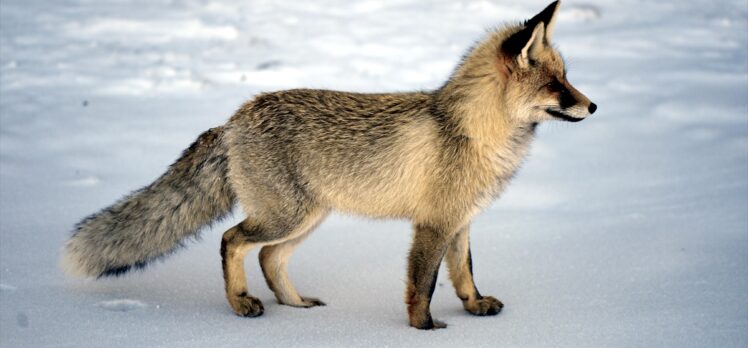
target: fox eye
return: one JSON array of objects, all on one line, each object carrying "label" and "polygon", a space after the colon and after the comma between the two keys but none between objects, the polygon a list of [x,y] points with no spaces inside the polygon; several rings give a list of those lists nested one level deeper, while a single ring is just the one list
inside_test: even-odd
[{"label": "fox eye", "polygon": [[548,82],[545,86],[545,88],[551,92],[559,92],[563,90],[563,85],[559,82],[556,80],[555,80]]}]

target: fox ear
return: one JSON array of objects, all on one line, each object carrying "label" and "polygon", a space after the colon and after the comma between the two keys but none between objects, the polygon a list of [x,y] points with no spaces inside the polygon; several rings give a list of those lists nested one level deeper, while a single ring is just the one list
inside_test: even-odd
[{"label": "fox ear", "polygon": [[529,67],[533,58],[537,57],[538,53],[542,48],[544,44],[545,29],[543,23],[540,23],[534,28],[528,41],[520,51],[520,54],[516,58],[518,64],[522,69]]},{"label": "fox ear", "polygon": [[526,67],[535,53],[544,45],[549,44],[560,2],[556,1],[548,6],[542,11],[530,19],[524,22],[523,28],[506,39],[501,45],[500,50],[503,55],[513,58],[516,58],[520,66]]},{"label": "fox ear", "polygon": [[560,1],[555,1],[549,5],[542,11],[529,20],[525,21],[525,28],[533,28],[541,23],[545,25],[545,41],[550,42],[555,24],[556,19],[559,7],[560,7]]}]

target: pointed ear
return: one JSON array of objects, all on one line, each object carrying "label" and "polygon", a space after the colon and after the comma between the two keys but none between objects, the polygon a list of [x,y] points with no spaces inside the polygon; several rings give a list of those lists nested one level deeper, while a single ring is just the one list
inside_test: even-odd
[{"label": "pointed ear", "polygon": [[[501,45],[500,50],[503,55],[511,57],[513,61],[515,57],[519,61],[522,56],[522,52],[526,53],[524,56],[524,61],[529,62],[528,58],[532,58],[533,51],[527,47],[533,47],[532,43],[539,38],[546,44],[550,43],[550,38],[555,21],[556,15],[560,2],[556,0],[538,14],[529,20],[525,21],[523,28],[506,39]],[[543,26],[542,35],[537,35],[536,31],[539,26]],[[540,45],[535,45],[536,48],[540,48]]]},{"label": "pointed ear", "polygon": [[519,55],[517,57],[517,63],[521,68],[525,68],[529,67],[531,59],[537,56],[537,54],[544,44],[544,39],[545,33],[544,24],[540,22],[534,29],[529,39],[525,45],[521,50]]},{"label": "pointed ear", "polygon": [[542,11],[529,20],[525,22],[525,28],[533,28],[542,22],[545,26],[545,39],[550,42],[555,24],[556,17],[560,5],[560,1],[555,1],[549,5]]}]

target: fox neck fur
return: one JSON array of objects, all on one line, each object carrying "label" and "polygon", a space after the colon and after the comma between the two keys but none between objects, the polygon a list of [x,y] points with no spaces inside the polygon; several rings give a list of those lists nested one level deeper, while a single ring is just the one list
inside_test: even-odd
[{"label": "fox neck fur", "polygon": [[509,182],[519,168],[529,149],[530,144],[534,137],[537,122],[520,121],[526,117],[512,117],[512,113],[522,112],[509,106],[515,103],[505,87],[510,83],[501,53],[497,49],[506,38],[518,31],[519,27],[510,27],[494,32],[468,52],[446,83],[438,90],[433,93],[435,103],[449,120],[452,135],[463,139],[461,150],[455,154],[455,173],[450,179],[461,188],[454,188],[463,195],[470,192],[464,199],[473,201],[473,207],[465,217],[466,221],[498,195]]}]

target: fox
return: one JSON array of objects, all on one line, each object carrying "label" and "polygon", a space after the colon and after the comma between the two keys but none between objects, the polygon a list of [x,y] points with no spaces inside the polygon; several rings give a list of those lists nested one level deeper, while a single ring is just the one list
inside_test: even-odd
[{"label": "fox", "polygon": [[446,82],[436,90],[399,93],[355,93],[314,89],[296,89],[262,93],[242,105],[225,124],[205,131],[157,180],[79,222],[62,250],[61,265],[69,274],[97,278],[118,275],[141,268],[174,252],[207,226],[229,215],[237,204],[247,217],[222,235],[220,250],[226,297],[233,312],[242,317],[257,317],[264,313],[263,303],[249,293],[243,259],[252,248],[259,248],[259,263],[267,284],[279,304],[303,308],[326,305],[321,299],[299,295],[288,276],[288,263],[291,253],[332,212],[375,218],[406,219],[412,222],[412,243],[407,260],[405,300],[409,325],[418,329],[441,329],[447,325],[431,316],[430,305],[440,265],[445,260],[449,277],[465,311],[477,316],[492,316],[501,312],[504,303],[492,296],[482,295],[475,284],[469,236],[470,221],[502,193],[521,166],[540,123],[553,120],[579,122],[596,112],[597,106],[568,82],[563,58],[550,42],[560,4],[557,0],[529,20],[491,30],[465,54]]}]

